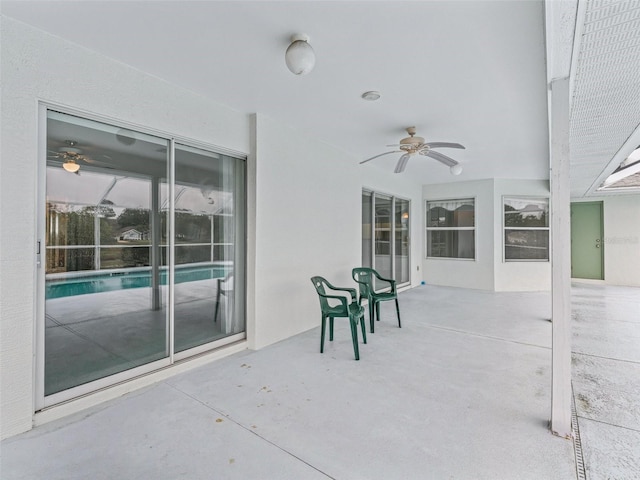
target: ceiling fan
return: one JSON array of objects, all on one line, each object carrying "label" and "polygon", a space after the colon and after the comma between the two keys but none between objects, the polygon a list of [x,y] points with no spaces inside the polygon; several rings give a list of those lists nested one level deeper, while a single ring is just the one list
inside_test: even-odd
[{"label": "ceiling fan", "polygon": [[362,164],[382,156],[394,153],[403,153],[399,159],[394,171],[396,173],[400,173],[404,171],[409,159],[413,156],[417,154],[423,155],[434,159],[450,167],[450,170],[453,175],[459,175],[462,171],[462,167],[456,160],[431,149],[438,148],[450,148],[465,149],[465,147],[459,143],[433,142],[426,143],[424,137],[415,136],[416,132],[416,127],[409,127],[405,129],[410,136],[401,140],[398,145],[387,145],[391,147],[397,147],[400,149],[373,156],[360,162]]},{"label": "ceiling fan", "polygon": [[[108,168],[113,168],[109,164],[91,159],[83,155],[81,149],[77,148],[78,142],[74,140],[67,140],[64,142],[67,146],[59,148],[58,151],[49,151],[48,159],[56,159],[60,161],[63,161],[62,166],[65,170],[71,173],[75,173],[79,175],[80,163],[78,162],[83,162],[87,164],[104,166]],[[110,157],[105,155],[106,159]]]}]

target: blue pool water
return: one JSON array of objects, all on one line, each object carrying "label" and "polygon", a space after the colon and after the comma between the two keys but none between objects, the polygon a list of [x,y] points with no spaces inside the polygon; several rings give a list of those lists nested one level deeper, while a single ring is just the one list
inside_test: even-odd
[{"label": "blue pool water", "polygon": [[[92,293],[99,293],[132,288],[151,287],[151,270],[144,271],[100,273],[80,277],[56,280],[46,280],[46,300]],[[175,282],[180,283],[224,277],[229,272],[229,267],[221,266],[201,266],[197,267],[181,268],[175,270]],[[167,285],[167,271],[160,271],[160,285]]]}]

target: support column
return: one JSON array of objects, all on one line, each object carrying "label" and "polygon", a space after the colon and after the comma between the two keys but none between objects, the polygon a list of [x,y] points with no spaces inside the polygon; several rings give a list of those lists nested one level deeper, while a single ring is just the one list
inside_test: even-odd
[{"label": "support column", "polygon": [[570,206],[570,167],[569,144],[570,104],[568,78],[554,79],[550,84],[550,169],[551,210],[552,320],[552,384],[551,429],[553,434],[567,438],[571,436],[571,401],[572,397],[571,378],[571,277]]}]

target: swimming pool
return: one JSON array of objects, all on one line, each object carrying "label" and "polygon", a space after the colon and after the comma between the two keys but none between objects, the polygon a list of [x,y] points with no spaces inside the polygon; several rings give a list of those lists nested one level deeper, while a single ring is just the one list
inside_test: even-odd
[{"label": "swimming pool", "polygon": [[[141,270],[137,269],[133,271],[102,272],[68,278],[46,280],[45,296],[47,300],[71,296],[120,290],[125,289],[151,287],[151,269]],[[180,283],[224,277],[233,268],[230,266],[217,265],[213,266],[179,267],[175,269],[175,282]],[[167,270],[160,270],[160,285],[167,285]]]}]

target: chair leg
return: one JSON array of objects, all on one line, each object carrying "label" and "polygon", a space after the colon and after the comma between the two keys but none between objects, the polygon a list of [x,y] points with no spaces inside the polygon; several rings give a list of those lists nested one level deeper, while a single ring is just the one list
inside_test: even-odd
[{"label": "chair leg", "polygon": [[370,300],[369,303],[369,312],[370,328],[370,332],[374,334],[374,316],[375,318],[374,311],[374,305],[372,300]]},{"label": "chair leg", "polygon": [[320,353],[323,353],[324,344],[325,336],[325,332],[326,320],[325,316],[322,316],[321,331],[321,338]]},{"label": "chair leg", "polygon": [[217,322],[218,315],[220,302],[220,282],[218,282],[218,284],[216,296],[216,305],[214,315],[214,323]]},{"label": "chair leg", "polygon": [[380,321],[380,302],[376,302],[375,306],[376,306],[377,321]]},{"label": "chair leg", "polygon": [[330,338],[330,341],[333,341],[334,337],[334,317],[329,317]]},{"label": "chair leg", "polygon": [[354,318],[350,318],[350,323],[352,336],[352,340],[354,349],[355,357],[356,360],[359,360],[358,336],[357,329],[357,325]]},{"label": "chair leg", "polygon": [[359,318],[358,320],[360,324],[362,332],[363,339],[363,343],[366,344],[367,343],[366,336],[366,329],[364,317],[364,312]]},{"label": "chair leg", "polygon": [[395,301],[397,314],[398,320],[398,324],[399,328],[401,328],[401,324],[399,308],[398,300],[396,297]]}]

